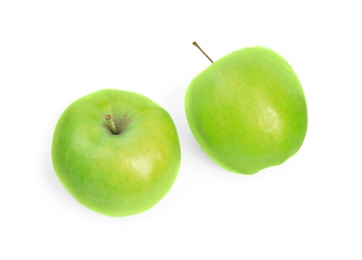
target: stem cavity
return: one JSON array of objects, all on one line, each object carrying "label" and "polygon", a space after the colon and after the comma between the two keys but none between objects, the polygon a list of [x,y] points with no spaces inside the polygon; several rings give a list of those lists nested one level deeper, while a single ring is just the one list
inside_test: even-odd
[{"label": "stem cavity", "polygon": [[197,43],[195,40],[192,44],[196,46],[206,57],[212,64],[213,62],[213,61],[202,49]]},{"label": "stem cavity", "polygon": [[107,114],[105,117],[105,118],[107,121],[109,125],[110,129],[112,133],[112,134],[117,135],[119,134],[117,130],[116,126],[113,120],[112,119],[111,115]]}]

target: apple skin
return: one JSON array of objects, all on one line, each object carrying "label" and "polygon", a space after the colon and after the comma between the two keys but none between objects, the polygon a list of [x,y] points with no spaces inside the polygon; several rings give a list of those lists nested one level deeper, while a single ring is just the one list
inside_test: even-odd
[{"label": "apple skin", "polygon": [[278,165],[284,162],[298,151],[304,141],[307,129],[308,120],[306,99],[300,82],[297,76],[287,61],[274,51],[263,47],[249,47],[231,53],[210,65],[209,67],[194,78],[187,89],[185,97],[185,112],[191,130],[196,140],[207,155],[224,169],[236,173],[253,174],[267,167]]},{"label": "apple skin", "polygon": [[[62,114],[55,128],[52,145],[52,160],[55,171],[60,181],[65,187],[80,203],[97,212],[111,216],[125,216],[139,213],[149,209],[162,199],[171,187],[176,179],[180,165],[181,156],[178,135],[172,119],[168,113],[160,106],[146,97],[136,93],[111,89],[103,89],[83,97],[71,104]],[[107,114],[119,119],[123,118],[123,124],[117,124],[125,129],[117,136],[110,131],[109,124],[105,118]]]}]

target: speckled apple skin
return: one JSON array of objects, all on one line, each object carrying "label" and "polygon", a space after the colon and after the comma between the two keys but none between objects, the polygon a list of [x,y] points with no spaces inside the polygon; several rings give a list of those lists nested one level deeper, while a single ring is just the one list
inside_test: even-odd
[{"label": "speckled apple skin", "polygon": [[[160,201],[170,189],[174,182],[178,173],[181,157],[179,140],[175,126],[169,114],[160,106],[146,97],[136,93],[111,89],[105,89],[93,93],[81,98],[70,105],[61,116],[55,128],[52,145],[52,160],[55,171],[60,181],[65,187],[80,203],[93,210],[109,216],[126,216],[146,211]],[[127,117],[127,125],[120,135],[112,134],[105,119],[107,113],[115,118]]]},{"label": "speckled apple skin", "polygon": [[209,157],[223,168],[236,173],[253,174],[265,168],[283,163],[300,149],[306,135],[308,120],[306,99],[300,82],[296,74],[286,60],[274,51],[263,47],[250,47],[233,52],[210,65],[209,67],[194,78],[188,87],[185,98],[185,111],[189,125],[194,136],[201,147]]}]

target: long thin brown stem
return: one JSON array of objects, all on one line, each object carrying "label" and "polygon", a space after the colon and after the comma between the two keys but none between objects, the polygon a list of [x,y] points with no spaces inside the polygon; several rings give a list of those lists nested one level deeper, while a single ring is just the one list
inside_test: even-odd
[{"label": "long thin brown stem", "polygon": [[209,58],[208,59],[212,64],[213,62],[213,61],[202,49],[197,43],[198,42],[194,41],[193,44],[194,45],[207,57],[205,58]]}]

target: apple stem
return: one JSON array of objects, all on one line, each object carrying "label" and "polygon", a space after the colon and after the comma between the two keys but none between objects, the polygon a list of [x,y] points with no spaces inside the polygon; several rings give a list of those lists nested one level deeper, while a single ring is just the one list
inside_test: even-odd
[{"label": "apple stem", "polygon": [[212,63],[214,63],[212,59],[207,55],[197,43],[195,40],[192,44],[196,46],[206,57],[207,59],[208,57],[208,60]]},{"label": "apple stem", "polygon": [[107,114],[105,117],[105,118],[109,124],[110,126],[110,128],[113,134],[115,135],[119,134],[115,125],[114,121],[112,119],[111,115]]}]

